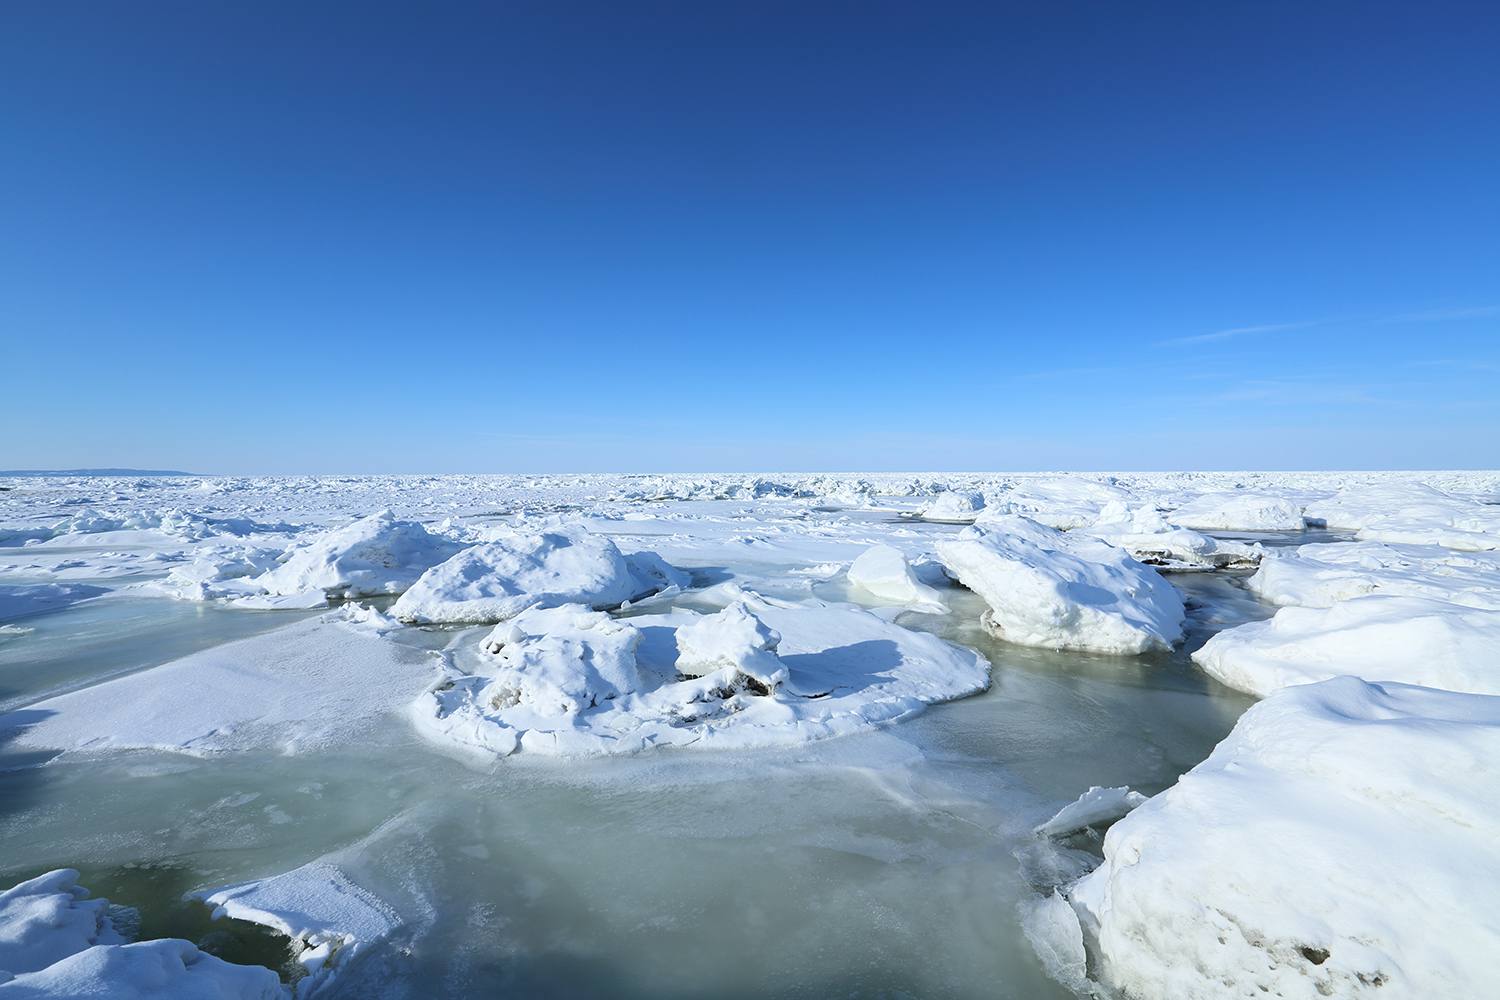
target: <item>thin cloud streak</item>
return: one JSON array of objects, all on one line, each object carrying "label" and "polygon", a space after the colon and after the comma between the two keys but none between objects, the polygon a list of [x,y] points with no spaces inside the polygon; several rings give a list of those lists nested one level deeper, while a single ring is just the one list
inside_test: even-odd
[{"label": "thin cloud streak", "polygon": [[1243,336],[1282,332],[1328,325],[1337,321],[1325,320],[1317,320],[1288,323],[1264,324],[1232,328],[1201,334],[1159,341],[1154,346],[1178,346],[1219,341]]}]

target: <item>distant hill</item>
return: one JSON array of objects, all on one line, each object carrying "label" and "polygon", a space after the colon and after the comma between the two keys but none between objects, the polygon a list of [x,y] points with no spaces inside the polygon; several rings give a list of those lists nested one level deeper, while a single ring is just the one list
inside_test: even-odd
[{"label": "distant hill", "polygon": [[0,470],[0,477],[61,477],[65,476],[84,477],[178,477],[199,475],[195,473],[173,470],[153,470],[126,468],[93,468],[91,469],[44,470]]}]

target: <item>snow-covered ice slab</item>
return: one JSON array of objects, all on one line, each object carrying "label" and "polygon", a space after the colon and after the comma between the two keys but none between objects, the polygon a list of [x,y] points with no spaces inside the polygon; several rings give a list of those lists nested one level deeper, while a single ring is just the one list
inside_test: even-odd
[{"label": "snow-covered ice slab", "polygon": [[1154,570],[1132,559],[1125,551],[1085,534],[1057,531],[1017,515],[1003,515],[966,529],[958,537],[937,542],[937,553],[951,574],[990,604],[984,623],[1002,638],[1021,645],[1092,650],[1109,653],[1134,654],[1153,649],[1168,649],[1181,638],[1184,610],[1180,593]]},{"label": "snow-covered ice slab", "polygon": [[985,510],[986,502],[983,494],[976,491],[946,491],[939,494],[930,502],[921,508],[917,516],[924,520],[939,523],[971,524]]},{"label": "snow-covered ice slab", "polygon": [[434,656],[380,638],[378,624],[360,624],[350,620],[358,611],[331,614],[201,652],[156,667],[52,698],[0,718],[0,731],[13,728],[18,745],[69,750],[148,748],[203,754],[219,751],[270,747],[288,751],[340,742],[417,695],[431,680]]},{"label": "snow-covered ice slab", "polygon": [[1194,530],[1174,525],[1152,506],[1139,506],[1133,509],[1122,503],[1114,502],[1104,507],[1097,521],[1090,526],[1076,529],[1127,551],[1132,557],[1145,564],[1172,570],[1250,569],[1259,563],[1262,553],[1261,546],[1229,540],[1217,539]]},{"label": "snow-covered ice slab", "polygon": [[736,748],[788,745],[865,730],[909,716],[928,704],[969,695],[987,687],[989,663],[977,652],[901,627],[856,607],[815,602],[794,605],[745,595],[714,616],[683,611],[618,620],[578,607],[528,612],[496,628],[480,653],[463,661],[473,672],[453,669],[412,707],[417,727],[442,742],[501,755],[515,752],[574,755],[632,752],[656,746]]},{"label": "snow-covered ice slab", "polygon": [[425,572],[395,603],[391,613],[403,620],[422,623],[497,622],[514,616],[529,607],[551,607],[575,602],[604,610],[675,587],[686,587],[689,579],[649,551],[624,556],[610,539],[576,528],[530,533],[506,530],[498,539],[465,549]]},{"label": "snow-covered ice slab", "polygon": [[1306,523],[1302,507],[1290,499],[1269,494],[1237,492],[1202,495],[1170,512],[1168,519],[1177,526],[1201,530],[1248,531],[1291,531],[1304,529]]},{"label": "snow-covered ice slab", "polygon": [[284,874],[194,894],[214,909],[214,918],[225,916],[267,926],[290,938],[298,950],[297,960],[306,974],[295,986],[296,1000],[308,1000],[325,989],[358,952],[383,938],[401,924],[394,911],[377,897],[355,884],[338,866],[324,862],[313,862]]},{"label": "snow-covered ice slab", "polygon": [[113,927],[108,916],[108,899],[88,899],[88,892],[77,884],[78,872],[60,868],[0,893],[0,998],[7,1000],[75,1000],[89,996],[117,1000],[285,1000],[287,993],[276,974],[267,968],[234,965],[201,951],[188,941],[169,939],[127,944]]},{"label": "snow-covered ice slab", "polygon": [[1251,590],[1269,602],[1280,605],[1328,607],[1340,601],[1369,594],[1431,598],[1474,607],[1500,609],[1500,554],[1455,552],[1436,546],[1393,545],[1379,542],[1308,544],[1293,550],[1269,550],[1248,583]]},{"label": "snow-covered ice slab", "polygon": [[1393,681],[1463,692],[1500,695],[1500,611],[1479,609],[1421,598],[1369,596],[1341,602],[1330,608],[1284,607],[1270,620],[1247,623],[1217,634],[1192,656],[1205,671],[1230,687],[1261,697],[1283,687],[1349,674],[1370,681]]},{"label": "snow-covered ice slab", "polygon": [[932,613],[945,613],[947,608],[938,591],[918,579],[905,555],[893,546],[881,544],[871,547],[854,560],[847,572],[848,581],[878,601]]},{"label": "snow-covered ice slab", "polygon": [[[1209,998],[1270,996],[1301,1000],[1325,997],[1478,997],[1492,994],[1500,926],[1500,699],[1397,684],[1376,685],[1345,677],[1281,690],[1250,709],[1206,761],[1113,826],[1104,840],[1104,865],[1068,889],[1103,984],[1129,997]],[[1051,953],[1069,955],[1068,936],[1062,933]],[[1054,907],[1053,930],[1066,930]]]},{"label": "snow-covered ice slab", "polygon": [[1359,539],[1418,545],[1434,545],[1461,551],[1489,551],[1500,549],[1500,506],[1457,496],[1423,483],[1399,482],[1365,483],[1342,490],[1333,497],[1310,504],[1306,512],[1309,520],[1333,528],[1356,528]]}]

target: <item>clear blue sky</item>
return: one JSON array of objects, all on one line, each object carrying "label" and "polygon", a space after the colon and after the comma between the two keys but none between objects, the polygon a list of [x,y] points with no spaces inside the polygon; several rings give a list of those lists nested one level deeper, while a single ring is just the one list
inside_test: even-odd
[{"label": "clear blue sky", "polygon": [[1500,15],[1493,3],[853,4],[686,2],[420,4],[15,2],[0,11],[0,467],[127,465],[219,472],[911,469],[1500,467]]}]

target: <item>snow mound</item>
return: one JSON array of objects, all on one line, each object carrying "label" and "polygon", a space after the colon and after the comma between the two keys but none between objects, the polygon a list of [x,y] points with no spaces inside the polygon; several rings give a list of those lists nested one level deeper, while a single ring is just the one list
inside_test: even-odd
[{"label": "snow mound", "polygon": [[1277,605],[1328,607],[1340,601],[1369,594],[1425,597],[1468,606],[1500,610],[1500,553],[1459,553],[1435,546],[1390,545],[1378,542],[1307,544],[1292,550],[1269,550],[1257,571],[1247,582],[1252,592]]},{"label": "snow mound", "polygon": [[78,871],[61,868],[0,892],[0,996],[10,1000],[34,1000],[97,997],[118,1000],[284,1000],[286,992],[276,974],[267,968],[234,965],[204,953],[187,941],[170,939],[127,944],[110,923],[108,899],[90,899],[87,890],[77,885]]},{"label": "snow mound", "polygon": [[213,918],[228,917],[253,922],[276,930],[292,940],[305,975],[296,985],[296,996],[302,1000],[325,988],[360,950],[381,939],[400,925],[397,916],[382,901],[352,882],[338,866],[316,861],[284,874],[195,894],[214,909]]},{"label": "snow mound", "polygon": [[878,600],[923,611],[938,613],[946,612],[947,608],[937,590],[919,581],[903,553],[892,546],[882,544],[871,547],[854,560],[847,573],[849,582]]},{"label": "snow mound", "polygon": [[675,587],[686,586],[689,579],[649,551],[626,556],[606,537],[574,529],[528,534],[510,531],[506,537],[467,548],[423,573],[393,606],[392,613],[401,620],[424,623],[495,622],[509,618],[530,607],[579,603],[601,609],[614,607]]},{"label": "snow mound", "polygon": [[1249,531],[1301,531],[1306,525],[1301,507],[1289,499],[1266,494],[1235,492],[1202,495],[1179,507],[1167,516],[1171,522],[1182,527],[1203,530]]},{"label": "snow mound", "polygon": [[936,498],[919,511],[918,516],[924,520],[942,523],[971,524],[985,508],[985,499],[982,493],[969,491],[946,491],[938,494]]},{"label": "snow mound", "polygon": [[1271,620],[1248,623],[1216,634],[1192,657],[1206,672],[1228,686],[1261,697],[1286,686],[1314,682],[1342,675],[1353,675],[1369,681],[1395,681],[1455,691],[1500,695],[1500,611],[1476,609],[1422,598],[1370,596],[1341,602],[1328,609],[1284,607]]},{"label": "snow mound", "polygon": [[990,604],[984,623],[1001,638],[1021,645],[1092,650],[1109,653],[1133,654],[1152,649],[1168,649],[1181,638],[1184,610],[1182,600],[1175,588],[1152,569],[1131,558],[1126,552],[1092,537],[1053,530],[1018,515],[1004,515],[937,543],[938,554],[951,574]]},{"label": "snow mound", "polygon": [[1138,506],[1132,510],[1127,504],[1117,501],[1106,505],[1093,525],[1079,530],[1126,551],[1139,562],[1169,570],[1250,569],[1258,563],[1262,554],[1261,546],[1214,538],[1191,529],[1174,526],[1152,506]]},{"label": "snow mound", "polygon": [[347,598],[401,593],[414,583],[428,569],[455,554],[458,544],[429,532],[417,522],[397,520],[390,511],[382,511],[320,535],[287,551],[278,566],[252,579],[259,591],[274,596],[311,596],[315,598]]},{"label": "snow mound", "polygon": [[728,608],[708,616],[684,610],[619,620],[579,607],[529,611],[496,628],[477,651],[455,651],[445,676],[415,703],[412,714],[419,730],[439,741],[492,754],[527,753],[578,755],[634,752],[657,746],[736,748],[791,745],[865,730],[912,715],[926,705],[975,693],[988,685],[988,663],[976,652],[897,626],[871,613],[847,605],[785,604],[742,593]]},{"label": "snow mound", "polygon": [[1282,689],[1249,710],[1207,760],[1111,828],[1104,841],[1104,865],[1069,889],[1101,982],[1128,997],[1198,998],[1274,996],[1297,1000],[1325,997],[1478,997],[1493,993],[1494,960],[1500,935],[1500,871],[1494,848],[1500,825],[1500,699],[1397,684],[1375,685],[1344,677]]}]

